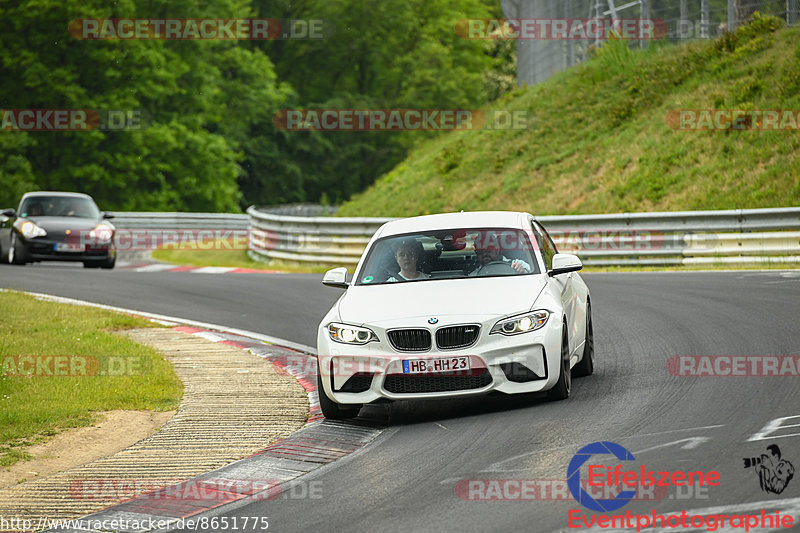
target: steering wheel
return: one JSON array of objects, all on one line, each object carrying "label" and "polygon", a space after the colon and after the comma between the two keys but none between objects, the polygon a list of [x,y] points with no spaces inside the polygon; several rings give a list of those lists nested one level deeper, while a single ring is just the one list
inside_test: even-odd
[{"label": "steering wheel", "polygon": [[492,261],[480,267],[476,272],[476,276],[487,276],[500,275],[517,274],[517,271],[512,268],[511,263],[499,260],[497,261]]}]

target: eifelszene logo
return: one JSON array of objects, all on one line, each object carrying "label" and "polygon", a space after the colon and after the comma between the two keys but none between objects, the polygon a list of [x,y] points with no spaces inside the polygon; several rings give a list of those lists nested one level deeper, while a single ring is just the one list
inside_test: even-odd
[{"label": "eifelszene logo", "polygon": [[[627,471],[621,463],[611,467],[594,463],[589,460],[595,455],[612,455],[622,462],[635,461],[634,455],[621,445],[606,441],[590,443],[578,451],[568,465],[567,478],[568,487],[575,500],[583,506],[596,512],[607,513],[619,509],[635,498],[637,487],[659,487],[718,486],[720,482],[720,474],[716,471],[656,471],[648,469],[644,464],[633,465]],[[581,466],[587,464],[587,487],[618,487],[623,489],[614,498],[594,499],[581,485]]]},{"label": "eifelszene logo", "polygon": [[778,494],[782,493],[794,475],[794,468],[792,464],[781,457],[781,451],[777,444],[772,444],[766,448],[770,454],[763,454],[759,457],[744,458],[744,469],[753,468],[758,476],[761,489],[765,492],[769,493]]},{"label": "eifelszene logo", "polygon": [[594,500],[581,486],[580,468],[594,455],[601,454],[612,454],[622,461],[635,461],[634,455],[621,445],[611,442],[603,441],[592,443],[580,449],[568,464],[567,481],[570,492],[577,502],[591,510],[603,513],[616,510],[624,506],[635,496],[636,492],[631,490],[621,491],[615,498]]},{"label": "eifelszene logo", "polygon": [[[580,449],[569,463],[567,477],[567,485],[572,497],[584,507],[603,514],[586,513],[579,509],[569,509],[568,514],[568,528],[597,531],[644,530],[672,530],[678,528],[694,531],[730,531],[773,530],[777,528],[791,528],[794,524],[794,517],[780,511],[769,513],[762,509],[758,514],[729,512],[725,507],[710,508],[716,511],[727,511],[723,514],[705,509],[701,515],[684,510],[663,514],[654,509],[644,513],[637,513],[627,510],[613,514],[604,514],[620,509],[633,499],[636,491],[630,489],[641,487],[657,487],[720,486],[720,472],[712,470],[706,471],[701,470],[687,471],[674,470],[656,471],[647,468],[645,464],[638,463],[632,453],[620,445],[612,442],[602,441],[592,443]],[[772,456],[762,455],[760,459],[753,458],[745,459],[745,468],[756,465],[760,478],[763,490],[779,492],[784,489],[793,472],[791,465],[781,459],[779,450],[777,446],[768,448]],[[583,488],[582,469],[586,472],[586,487],[625,488],[613,498],[595,499]],[[609,455],[616,457],[622,463],[611,466],[600,464],[609,460]],[[606,457],[592,460],[594,455],[605,455]]]}]

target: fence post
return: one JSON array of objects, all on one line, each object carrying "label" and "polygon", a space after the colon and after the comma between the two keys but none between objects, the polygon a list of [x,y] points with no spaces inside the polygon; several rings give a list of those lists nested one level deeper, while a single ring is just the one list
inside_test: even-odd
[{"label": "fence post", "polygon": [[678,37],[680,40],[684,40],[687,38],[688,14],[687,0],[680,0],[679,8],[680,12],[678,30]]},{"label": "fence post", "polygon": [[798,20],[798,0],[786,0],[787,21],[787,25],[793,25],[797,24]]},{"label": "fence post", "polygon": [[735,31],[737,24],[736,16],[737,16],[737,4],[736,0],[728,0],[728,31]]},{"label": "fence post", "polygon": [[[650,0],[641,0],[641,7],[640,16],[642,20],[650,20],[651,15],[650,8]],[[649,43],[649,39],[653,37],[651,30],[651,35],[646,37],[642,34],[640,41],[640,47],[644,49],[648,47]]]},{"label": "fence post", "polygon": [[700,34],[701,38],[705,39],[709,39],[710,27],[710,13],[709,0],[701,0],[701,13]]},{"label": "fence post", "polygon": [[[602,5],[601,0],[596,0],[595,7],[595,18],[599,20],[603,18],[603,9]],[[595,45],[598,49],[602,44],[602,38],[599,34],[595,40]]]}]

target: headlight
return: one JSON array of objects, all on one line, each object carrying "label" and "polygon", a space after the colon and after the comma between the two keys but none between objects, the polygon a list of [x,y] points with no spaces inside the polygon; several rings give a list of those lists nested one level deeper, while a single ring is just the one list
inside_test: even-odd
[{"label": "headlight", "polygon": [[546,310],[538,310],[533,312],[504,319],[497,322],[491,329],[490,334],[498,333],[505,335],[513,335],[525,333],[539,329],[545,325],[551,313]]},{"label": "headlight", "polygon": [[101,223],[89,232],[89,236],[94,242],[106,244],[112,241],[114,229],[109,224]]},{"label": "headlight", "polygon": [[20,219],[14,224],[20,233],[26,238],[44,237],[48,234],[44,229],[38,226],[34,223],[30,221],[23,221]]},{"label": "headlight", "polygon": [[327,328],[330,338],[337,342],[348,344],[356,344],[361,345],[378,340],[377,336],[370,329],[338,323],[330,323]]}]

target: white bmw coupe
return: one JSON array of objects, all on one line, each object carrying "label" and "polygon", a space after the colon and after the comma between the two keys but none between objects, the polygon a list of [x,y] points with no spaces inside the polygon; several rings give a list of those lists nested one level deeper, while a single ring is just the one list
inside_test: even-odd
[{"label": "white bmw coupe", "polygon": [[344,266],[326,272],[322,284],[347,289],[321,322],[318,332],[318,388],[320,405],[325,418],[336,419],[355,417],[363,403],[390,400],[450,398],[498,391],[510,394],[546,391],[548,399],[561,400],[570,396],[572,376],[584,376],[593,373],[593,336],[589,288],[576,272],[583,266],[575,255],[558,253],[552,239],[531,214],[515,212],[465,212],[400,219],[384,224],[370,240],[349,283]]}]

